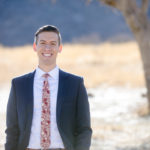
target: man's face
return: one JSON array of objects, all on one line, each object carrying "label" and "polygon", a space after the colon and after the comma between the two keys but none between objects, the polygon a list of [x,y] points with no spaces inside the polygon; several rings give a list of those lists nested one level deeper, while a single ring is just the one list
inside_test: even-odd
[{"label": "man's face", "polygon": [[37,53],[39,60],[39,65],[53,66],[54,65],[55,67],[56,63],[56,60],[58,52],[61,52],[62,48],[61,44],[60,46],[59,44],[58,37],[57,33],[53,32],[41,32],[38,36],[37,43],[35,47],[34,48]]}]

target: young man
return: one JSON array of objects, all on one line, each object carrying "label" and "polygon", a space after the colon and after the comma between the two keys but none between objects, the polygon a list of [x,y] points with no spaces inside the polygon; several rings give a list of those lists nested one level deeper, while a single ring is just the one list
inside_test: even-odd
[{"label": "young man", "polygon": [[33,46],[34,50],[37,54],[39,60],[37,69],[33,72],[16,78],[12,80],[12,85],[9,97],[7,108],[7,118],[6,139],[5,150],[41,150],[39,149],[48,150],[89,150],[90,145],[91,141],[91,136],[92,132],[90,124],[90,116],[88,99],[85,87],[84,86],[82,78],[65,72],[59,69],[56,64],[57,54],[62,51],[61,38],[59,31],[55,26],[48,25],[42,27],[36,32]]}]

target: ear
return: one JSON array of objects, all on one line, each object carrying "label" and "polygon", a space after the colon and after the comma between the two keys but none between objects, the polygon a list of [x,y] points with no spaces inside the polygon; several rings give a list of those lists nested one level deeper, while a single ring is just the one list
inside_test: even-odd
[{"label": "ear", "polygon": [[61,53],[62,49],[62,45],[60,45],[59,48],[59,53]]},{"label": "ear", "polygon": [[34,51],[36,51],[36,43],[34,41],[33,46]]}]

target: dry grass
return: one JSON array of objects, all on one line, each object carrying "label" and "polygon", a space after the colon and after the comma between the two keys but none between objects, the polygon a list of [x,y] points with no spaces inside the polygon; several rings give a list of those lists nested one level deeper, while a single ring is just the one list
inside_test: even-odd
[{"label": "dry grass", "polygon": [[[65,44],[62,52],[59,56],[58,61],[58,65],[63,69],[67,71],[84,77],[86,86],[89,87],[95,87],[99,85],[104,83],[110,85],[125,85],[127,84],[131,86],[144,86],[144,79],[141,61],[137,45],[135,42],[130,42],[126,43],[118,44],[105,43],[98,45],[93,45],[71,44]],[[0,83],[10,82],[10,80],[14,77],[31,71],[35,69],[37,65],[36,53],[32,51],[32,46],[28,45],[29,46],[15,47],[13,48],[0,46],[0,66],[1,70]]]}]

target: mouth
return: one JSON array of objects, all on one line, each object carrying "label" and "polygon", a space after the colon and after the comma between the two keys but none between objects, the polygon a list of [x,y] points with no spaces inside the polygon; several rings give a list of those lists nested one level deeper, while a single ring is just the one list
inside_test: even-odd
[{"label": "mouth", "polygon": [[41,54],[45,57],[50,57],[54,54],[50,53],[43,53]]}]

